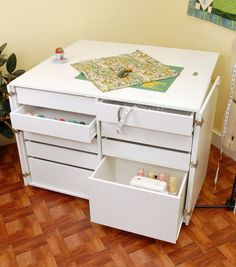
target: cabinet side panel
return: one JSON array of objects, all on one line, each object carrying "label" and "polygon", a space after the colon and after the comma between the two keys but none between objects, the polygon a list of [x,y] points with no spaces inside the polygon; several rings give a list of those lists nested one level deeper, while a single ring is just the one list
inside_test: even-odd
[{"label": "cabinet side panel", "polygon": [[[206,100],[203,105],[201,110],[196,117],[197,121],[204,120],[202,126],[195,126],[193,145],[191,160],[192,163],[198,163],[197,167],[190,167],[188,187],[187,193],[186,204],[185,208],[187,212],[191,214],[197,201],[200,192],[206,175],[208,165],[208,161],[210,148],[212,135],[212,131],[214,119],[217,95],[217,89],[218,81],[216,81],[213,86]],[[185,223],[188,224],[191,216],[192,215],[188,215],[185,219]]]}]

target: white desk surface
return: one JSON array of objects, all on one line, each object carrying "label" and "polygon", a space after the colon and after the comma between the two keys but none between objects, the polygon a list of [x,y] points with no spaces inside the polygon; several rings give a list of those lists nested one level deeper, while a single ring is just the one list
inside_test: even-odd
[{"label": "white desk surface", "polygon": [[[82,40],[73,44],[65,49],[65,57],[69,60],[63,64],[55,64],[53,61],[53,56],[32,69],[12,82],[11,84],[15,86],[78,95],[136,103],[183,110],[197,112],[199,111],[207,93],[213,71],[218,58],[218,53],[159,47],[107,42]],[[126,88],[104,93],[99,90],[92,82],[74,79],[79,73],[70,64],[83,60],[111,56],[133,52],[136,48],[155,58],[165,64],[184,67],[184,69],[171,86],[166,93],[157,92],[134,88]],[[198,72],[198,76],[193,76],[193,72]]]}]

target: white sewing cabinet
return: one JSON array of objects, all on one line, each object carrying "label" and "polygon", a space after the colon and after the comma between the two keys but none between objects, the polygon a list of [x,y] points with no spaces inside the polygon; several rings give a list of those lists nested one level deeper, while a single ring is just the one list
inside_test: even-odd
[{"label": "white sewing cabinet", "polygon": [[[10,97],[12,126],[15,130],[24,181],[25,185],[30,185],[88,199],[90,206],[91,221],[162,240],[176,243],[182,223],[188,224],[204,180],[206,174],[217,91],[219,77],[211,84],[211,77],[218,57],[218,53],[136,45],[82,40],[77,42],[65,49],[66,64],[55,64],[52,56],[8,85]],[[103,93],[90,82],[74,78],[79,74],[70,64],[83,60],[117,55],[132,52],[137,49],[141,50],[165,64],[184,67],[184,69],[171,86],[166,93],[133,88],[129,88]],[[136,173],[138,168],[152,169],[176,175],[178,179],[178,194],[173,195],[130,186],[129,182]],[[120,134],[116,130],[121,114],[126,107],[133,107],[127,117]],[[84,121],[86,125],[70,122],[70,119]],[[58,120],[60,117],[66,121]]]}]

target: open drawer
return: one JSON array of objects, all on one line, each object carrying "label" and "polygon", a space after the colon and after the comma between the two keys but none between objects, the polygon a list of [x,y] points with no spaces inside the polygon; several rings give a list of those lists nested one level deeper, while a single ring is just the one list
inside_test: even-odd
[{"label": "open drawer", "polygon": [[40,108],[29,106],[23,106],[10,114],[13,128],[30,132],[73,140],[90,143],[96,134],[96,126],[95,117],[90,115],[80,114],[44,108]]},{"label": "open drawer", "polygon": [[103,122],[107,122],[114,123],[118,124],[123,118],[123,125],[131,126],[135,127],[139,127],[143,129],[148,129],[189,136],[192,136],[193,124],[193,120],[194,116],[193,113],[184,111],[174,110],[148,106],[138,105],[127,103],[118,102],[103,100],[97,103],[97,119]]},{"label": "open drawer", "polygon": [[[138,162],[106,156],[102,161],[91,177],[89,177],[89,199],[90,205],[91,221],[101,224],[124,230],[150,237],[175,243],[177,239],[183,220],[185,195],[186,194],[187,172],[175,170]],[[135,187],[129,185],[130,181],[140,167],[147,169],[152,169],[172,174],[174,173],[178,179],[178,191],[177,195],[172,195],[168,193],[163,193]]]}]

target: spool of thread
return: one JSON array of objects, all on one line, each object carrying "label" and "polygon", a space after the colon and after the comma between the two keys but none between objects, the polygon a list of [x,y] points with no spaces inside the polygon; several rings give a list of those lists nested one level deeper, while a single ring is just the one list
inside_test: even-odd
[{"label": "spool of thread", "polygon": [[155,171],[151,170],[148,170],[147,175],[147,177],[154,179],[155,179]]},{"label": "spool of thread", "polygon": [[78,125],[79,122],[75,120],[71,119],[68,121],[72,123],[77,123]]},{"label": "spool of thread", "polygon": [[172,194],[176,194],[177,192],[177,180],[176,176],[172,175],[169,177],[168,188],[168,192]]},{"label": "spool of thread", "polygon": [[45,116],[41,114],[38,114],[37,117],[45,118]]},{"label": "spool of thread", "polygon": [[166,178],[166,174],[161,172],[161,173],[158,174],[158,180],[162,181],[166,181],[167,179]]},{"label": "spool of thread", "polygon": [[144,168],[139,168],[137,171],[137,176],[145,176],[145,172]]}]

